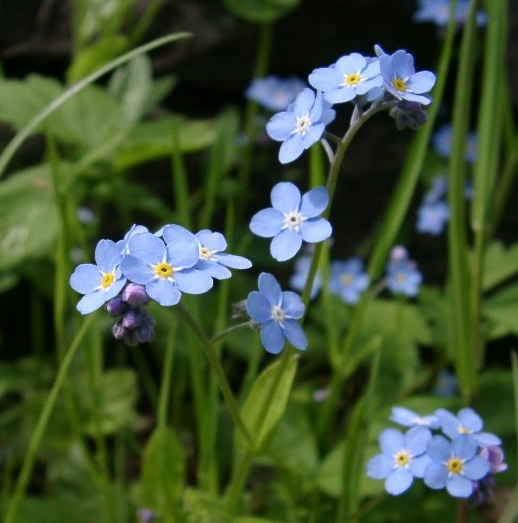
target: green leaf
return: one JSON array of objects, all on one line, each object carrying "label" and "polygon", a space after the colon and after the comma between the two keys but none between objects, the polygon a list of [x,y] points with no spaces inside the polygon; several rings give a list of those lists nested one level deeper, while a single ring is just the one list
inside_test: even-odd
[{"label": "green leaf", "polygon": [[300,0],[225,0],[225,6],[232,14],[248,21],[261,23],[274,21],[285,15],[299,4]]},{"label": "green leaf", "polygon": [[141,499],[139,500],[142,505],[152,508],[161,514],[171,514],[177,505],[183,488],[185,472],[185,457],[184,452],[173,429],[169,427],[157,427],[148,440],[143,455],[140,490]]},{"label": "green leaf", "polygon": [[178,126],[178,133],[179,145],[181,153],[187,153],[199,150],[212,144],[216,137],[216,130],[213,120],[191,120],[176,116],[162,118],[156,121],[139,123],[135,125],[122,145],[115,154],[114,164],[117,169],[125,169],[157,158],[170,156],[173,148],[173,132],[174,126]]},{"label": "green leaf", "polygon": [[517,321],[518,315],[518,284],[516,284],[505,288],[501,291],[485,301],[483,305],[483,311],[484,317],[493,323],[492,328],[497,330],[499,335],[514,334],[518,334],[518,325]]},{"label": "green leaf", "polygon": [[343,463],[345,447],[345,441],[342,441],[332,449],[324,459],[319,469],[317,477],[317,484],[320,489],[327,494],[334,497],[338,497],[341,492]]},{"label": "green leaf", "polygon": [[[256,451],[259,452],[267,443],[273,434],[286,409],[297,366],[298,357],[290,357],[286,363],[281,359],[268,366],[255,381],[241,410],[243,420],[253,437]],[[246,443],[240,433],[236,431],[236,441],[242,448],[246,448]],[[284,364],[285,368],[279,377],[279,367]],[[271,397],[271,390],[275,391]]]},{"label": "green leaf", "polygon": [[518,272],[518,243],[506,249],[502,242],[496,241],[487,246],[485,255],[483,281],[483,289],[487,290],[503,282]]},{"label": "green leaf", "polygon": [[190,523],[230,523],[231,519],[224,505],[220,496],[190,488],[184,492],[184,510],[187,515],[187,521]]},{"label": "green leaf", "polygon": [[52,182],[48,165],[44,164],[12,174],[8,179],[0,183],[0,271],[12,270],[27,261],[39,259],[48,255],[52,250],[58,231],[58,219],[54,199]]}]

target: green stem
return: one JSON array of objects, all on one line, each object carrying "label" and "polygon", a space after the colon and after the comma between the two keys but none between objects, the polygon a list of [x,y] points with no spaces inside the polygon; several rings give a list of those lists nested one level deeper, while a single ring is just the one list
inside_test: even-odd
[{"label": "green stem", "polygon": [[31,437],[12,497],[7,509],[3,523],[14,523],[17,516],[20,504],[29,482],[31,473],[35,462],[37,452],[42,440],[50,417],[57,400],[60,391],[65,381],[68,369],[83,339],[95,316],[90,314],[85,320],[78,331],[68,350],[62,359],[60,367],[53,386],[48,395]]},{"label": "green stem", "polygon": [[253,439],[241,416],[236,400],[233,394],[223,369],[217,357],[214,346],[210,339],[204,333],[200,326],[182,304],[178,304],[176,309],[182,316],[189,327],[201,343],[204,349],[207,359],[215,374],[218,381],[219,386],[232,418],[238,428],[249,445],[253,444]]},{"label": "green stem", "polygon": [[245,328],[252,328],[252,321],[247,321],[227,328],[211,338],[210,341],[213,345],[220,341],[228,335],[238,330]]},{"label": "green stem", "polygon": [[162,373],[162,379],[158,404],[157,423],[158,428],[163,429],[167,426],[168,418],[168,413],[169,399],[171,392],[172,371],[173,367],[174,344],[176,328],[176,323],[170,323],[166,344],[166,350]]}]

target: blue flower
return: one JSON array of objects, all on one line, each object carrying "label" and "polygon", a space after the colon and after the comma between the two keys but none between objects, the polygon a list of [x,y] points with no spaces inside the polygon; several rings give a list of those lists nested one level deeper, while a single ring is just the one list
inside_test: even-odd
[{"label": "blue flower", "polygon": [[329,67],[315,69],[309,76],[309,83],[315,88],[324,93],[324,99],[333,104],[347,102],[353,100],[356,96],[367,94],[370,90],[383,86],[383,81],[380,75],[379,62],[377,58],[368,58],[357,53],[353,53],[342,57],[334,64]]},{"label": "blue flower", "polygon": [[223,252],[228,247],[224,236],[220,233],[207,230],[202,230],[195,235],[198,242],[199,252],[199,261],[196,263],[195,268],[205,272],[213,278],[220,280],[228,278],[232,275],[227,267],[238,269],[247,269],[252,266],[251,262],[247,259],[241,256],[233,255]]},{"label": "blue flower", "polygon": [[[444,124],[436,131],[432,137],[432,142],[437,153],[444,158],[449,158],[451,154],[453,128],[451,124]],[[475,162],[477,150],[477,134],[474,132],[470,132],[467,137],[465,157],[467,162],[471,164]]]},{"label": "blue flower", "polygon": [[269,353],[277,354],[282,350],[286,339],[296,348],[300,350],[305,350],[307,346],[307,339],[301,327],[296,320],[303,316],[305,308],[298,294],[290,291],[283,291],[273,275],[266,273],[261,273],[258,280],[259,292],[255,291],[251,292],[245,302],[245,308],[250,317],[261,326],[260,337],[264,347]]},{"label": "blue flower", "polygon": [[448,203],[439,201],[431,203],[424,202],[418,210],[418,214],[416,226],[417,231],[421,233],[425,233],[436,236],[442,233],[450,215]]},{"label": "blue flower", "polygon": [[391,292],[395,294],[403,294],[410,297],[416,296],[418,293],[420,285],[422,281],[422,275],[418,270],[415,262],[405,257],[397,257],[393,257],[387,265],[386,273],[387,279],[387,285]]},{"label": "blue flower", "polygon": [[389,114],[391,117],[395,119],[395,123],[398,130],[408,128],[415,130],[422,125],[428,120],[428,116],[421,103],[402,100],[390,109]]},{"label": "blue flower", "polygon": [[121,247],[121,251],[122,257],[130,253],[129,250],[128,245],[130,238],[137,234],[145,233],[149,232],[147,228],[141,225],[133,224],[122,240],[121,240],[116,244]]},{"label": "blue flower", "polygon": [[[295,271],[291,277],[289,282],[291,287],[296,291],[301,292],[304,290],[308,277],[312,259],[308,254],[297,259],[294,267]],[[317,270],[313,283],[310,298],[314,299],[320,290],[322,282],[320,273]]]},{"label": "blue flower", "polygon": [[281,111],[286,110],[289,104],[293,102],[299,92],[305,87],[305,83],[297,77],[281,78],[274,75],[270,75],[266,77],[254,79],[246,90],[245,94],[247,98],[256,102],[268,110],[275,111]]},{"label": "blue flower", "polygon": [[434,415],[421,416],[408,408],[397,406],[392,408],[392,413],[390,417],[391,420],[405,427],[422,426],[428,427],[432,429],[436,429],[440,427],[439,419]]},{"label": "blue flower", "polygon": [[310,89],[305,87],[297,96],[294,102],[288,106],[287,110],[274,115],[266,125],[266,131],[272,139],[283,142],[279,152],[279,161],[284,164],[292,161],[299,157],[304,150],[308,148],[322,137],[326,125],[334,119],[335,111],[330,108],[328,103],[322,100],[322,92],[315,93]]},{"label": "blue flower", "polygon": [[363,264],[361,260],[357,258],[353,258],[345,261],[333,261],[330,266],[330,272],[329,289],[331,293],[339,296],[346,304],[353,304],[357,302],[362,292],[368,287],[369,281],[369,277],[364,271]]},{"label": "blue flower", "polygon": [[96,265],[90,264],[82,264],[77,267],[70,278],[70,285],[76,291],[84,295],[77,305],[77,310],[83,314],[91,313],[120,292],[126,283],[126,279],[123,275],[119,266],[121,259],[121,249],[119,245],[110,240],[100,240],[95,249],[95,257]]},{"label": "blue flower", "polygon": [[431,103],[431,98],[427,94],[432,88],[435,82],[435,75],[431,72],[427,71],[415,72],[414,61],[412,55],[403,50],[398,50],[393,55],[383,54],[379,57],[380,71],[386,88],[388,92],[398,99],[413,102],[417,102],[423,105],[427,105]]},{"label": "blue flower", "polygon": [[269,238],[273,237],[270,247],[270,251],[273,257],[279,261],[285,261],[293,257],[299,250],[303,241],[310,243],[316,243],[327,239],[331,234],[332,230],[331,226],[327,220],[318,216],[327,208],[329,200],[328,192],[325,187],[318,187],[310,190],[301,197],[299,189],[293,184],[289,182],[280,182],[274,186],[271,192],[272,207],[261,210],[252,217],[250,224],[251,231],[258,236]]},{"label": "blue flower", "polygon": [[478,446],[474,438],[467,434],[460,434],[451,442],[442,436],[438,435],[431,438],[427,445],[427,452],[431,462],[426,468],[424,474],[424,483],[432,489],[441,489],[445,487],[452,497],[466,498],[470,496],[474,489],[474,482],[483,478],[490,470],[490,462],[477,454]]},{"label": "blue flower", "polygon": [[[441,27],[445,27],[448,23],[451,15],[451,0],[419,0],[419,8],[414,14],[413,19],[417,22],[431,22]],[[455,17],[458,24],[462,24],[466,22],[469,6],[469,0],[458,0]],[[485,25],[487,21],[487,17],[484,11],[480,10],[477,14],[477,22],[480,26]]]},{"label": "blue flower", "polygon": [[174,305],[178,303],[182,292],[193,294],[204,293],[212,287],[213,281],[209,274],[194,268],[199,259],[199,251],[198,242],[195,236],[184,228],[177,225],[169,225],[163,228],[163,240],[155,235],[150,233],[135,234],[129,239],[128,247],[131,254],[126,255],[121,263],[122,272],[130,281],[145,286],[147,294],[153,299],[162,305]]},{"label": "blue flower", "polygon": [[426,453],[426,446],[432,436],[430,431],[424,427],[413,427],[404,434],[395,429],[386,429],[379,435],[379,442],[382,453],[370,459],[367,465],[367,476],[376,479],[385,479],[385,488],[388,493],[394,495],[399,495],[406,491],[412,485],[414,477],[421,478],[430,461]]},{"label": "blue flower", "polygon": [[452,439],[456,438],[459,434],[469,434],[479,444],[483,446],[497,446],[502,442],[496,435],[482,431],[483,427],[483,420],[472,408],[463,408],[455,416],[446,409],[438,409],[435,413],[441,424],[442,431]]}]

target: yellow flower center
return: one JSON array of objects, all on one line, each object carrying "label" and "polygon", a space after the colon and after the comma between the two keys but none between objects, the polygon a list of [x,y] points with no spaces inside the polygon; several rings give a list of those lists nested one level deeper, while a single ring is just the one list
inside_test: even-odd
[{"label": "yellow flower center", "polygon": [[165,262],[160,262],[155,266],[154,271],[157,276],[161,278],[168,278],[172,275],[173,271],[173,267],[169,264]]},{"label": "yellow flower center", "polygon": [[395,89],[401,92],[406,91],[407,88],[404,80],[400,78],[394,78],[393,82],[392,82]]},{"label": "yellow flower center", "polygon": [[115,276],[114,272],[109,272],[104,274],[103,275],[101,281],[101,285],[104,290],[106,290],[110,288],[114,282],[115,280]]},{"label": "yellow flower center", "polygon": [[410,464],[411,458],[410,453],[406,450],[403,449],[395,453],[393,457],[394,461],[394,466],[397,467],[401,467],[406,468]]},{"label": "yellow flower center", "polygon": [[344,78],[342,84],[344,86],[353,86],[358,84],[361,82],[361,78],[360,74],[356,73],[351,73],[347,75],[344,74]]},{"label": "yellow flower center", "polygon": [[294,133],[298,133],[304,135],[308,130],[312,123],[310,117],[309,119],[309,114],[306,115],[301,117],[297,117],[296,127],[295,128]]},{"label": "yellow flower center", "polygon": [[463,468],[463,463],[461,459],[457,457],[452,457],[446,463],[448,471],[452,474],[458,474],[462,472]]},{"label": "yellow flower center", "polygon": [[459,425],[457,429],[460,434],[472,434],[472,431],[466,427]]},{"label": "yellow flower center", "polygon": [[349,274],[343,274],[340,278],[340,280],[343,284],[347,286],[351,284],[353,281],[353,277]]},{"label": "yellow flower center", "polygon": [[396,274],[396,281],[401,284],[402,284],[406,281],[406,277],[405,273],[400,272]]},{"label": "yellow flower center", "polygon": [[210,260],[212,256],[212,252],[206,247],[200,247],[199,252],[199,256],[205,259]]}]

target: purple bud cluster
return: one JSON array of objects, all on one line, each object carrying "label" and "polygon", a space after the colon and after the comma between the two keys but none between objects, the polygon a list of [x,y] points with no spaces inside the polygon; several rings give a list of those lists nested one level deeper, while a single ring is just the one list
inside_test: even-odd
[{"label": "purple bud cluster", "polygon": [[106,308],[110,316],[119,318],[112,328],[112,334],[118,340],[123,340],[128,346],[135,346],[141,343],[146,343],[151,342],[154,338],[154,320],[143,306],[150,300],[147,294],[144,286],[132,283],[128,283],[120,295],[113,298],[106,303]]}]

